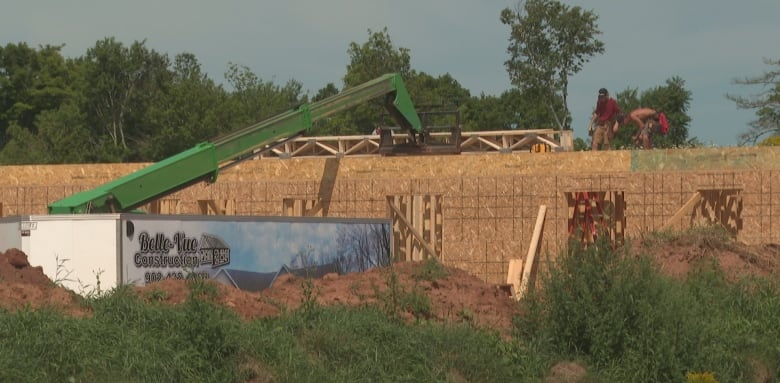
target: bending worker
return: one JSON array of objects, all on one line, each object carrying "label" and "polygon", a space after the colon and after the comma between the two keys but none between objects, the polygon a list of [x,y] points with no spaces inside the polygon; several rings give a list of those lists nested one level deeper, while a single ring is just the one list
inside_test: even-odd
[{"label": "bending worker", "polygon": [[645,149],[652,149],[652,136],[655,131],[660,130],[660,121],[659,123],[660,114],[657,110],[650,108],[639,108],[632,111],[622,119],[622,123],[626,125],[634,123],[637,127],[637,132],[632,136],[632,140],[636,146]]}]

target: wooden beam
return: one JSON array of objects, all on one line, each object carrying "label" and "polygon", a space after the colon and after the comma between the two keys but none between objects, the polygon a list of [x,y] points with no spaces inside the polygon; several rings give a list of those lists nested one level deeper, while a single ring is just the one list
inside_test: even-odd
[{"label": "wooden beam", "polygon": [[410,223],[404,215],[400,211],[397,207],[392,204],[388,204],[395,213],[396,213],[398,217],[408,228],[412,234],[431,255],[436,258],[437,255],[434,249],[425,241],[424,241],[423,237],[419,231],[414,227]]},{"label": "wooden beam", "polygon": [[662,226],[661,230],[667,229],[673,226],[675,222],[676,222],[684,216],[691,213],[698,202],[702,201],[702,196],[700,192],[696,191],[688,201]]},{"label": "wooden beam", "polygon": [[515,297],[520,288],[520,283],[522,276],[522,269],[523,263],[521,259],[512,259],[509,261],[506,285],[510,286],[510,296]]},{"label": "wooden beam", "polygon": [[532,284],[531,285],[532,276],[532,272],[535,262],[535,258],[539,245],[539,240],[542,232],[546,211],[546,205],[541,205],[538,213],[534,231],[524,265],[523,270],[522,277],[520,281],[520,286],[515,297],[516,300],[520,300],[526,293]]}]

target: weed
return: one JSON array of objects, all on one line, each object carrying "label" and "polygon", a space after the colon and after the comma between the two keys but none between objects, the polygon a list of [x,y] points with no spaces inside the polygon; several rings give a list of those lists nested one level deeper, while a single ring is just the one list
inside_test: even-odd
[{"label": "weed", "polygon": [[66,268],[66,263],[70,261],[69,257],[60,259],[59,255],[55,254],[55,259],[56,265],[55,274],[54,285],[58,286],[63,287],[64,283],[69,282],[74,282],[70,277],[73,271]]},{"label": "weed", "polygon": [[219,290],[215,284],[206,279],[198,278],[186,278],[186,284],[190,289],[189,298],[191,300],[204,300],[209,302],[213,302],[219,297]]},{"label": "weed", "polygon": [[317,299],[319,295],[319,290],[317,290],[311,278],[304,278],[301,282],[302,291],[301,300],[301,310],[305,316],[309,316],[313,314],[316,310],[318,308]]},{"label": "weed", "polygon": [[436,258],[430,257],[417,267],[412,274],[413,278],[417,280],[426,280],[432,282],[442,278],[446,278],[449,274],[447,270],[440,264]]},{"label": "weed", "polygon": [[402,287],[400,286],[398,276],[392,265],[382,271],[385,275],[387,288],[383,293],[378,286],[373,285],[376,298],[381,303],[383,310],[388,317],[394,318],[398,318],[400,313],[401,303]]},{"label": "weed", "polygon": [[355,296],[360,302],[364,302],[367,298],[366,295],[361,292],[361,282],[359,281],[355,281],[350,285],[349,290],[350,294]]},{"label": "weed", "polygon": [[430,319],[432,316],[432,312],[430,298],[424,292],[420,291],[419,286],[414,286],[410,292],[404,292],[401,296],[402,303],[401,304],[402,309],[412,314],[416,319]]},{"label": "weed", "polygon": [[156,288],[149,291],[147,291],[145,295],[148,300],[152,302],[159,302],[164,301],[168,299],[170,294],[164,290],[158,289],[157,290]]},{"label": "weed", "polygon": [[459,311],[457,315],[460,320],[466,323],[470,324],[474,324],[475,316],[472,310],[466,309],[468,308],[464,308]]},{"label": "weed", "polygon": [[80,295],[88,299],[98,297],[104,292],[101,289],[101,282],[100,278],[104,271],[105,270],[99,269],[96,271],[92,270],[95,277],[95,285],[86,284],[79,279],[77,281],[79,288],[79,295]]}]

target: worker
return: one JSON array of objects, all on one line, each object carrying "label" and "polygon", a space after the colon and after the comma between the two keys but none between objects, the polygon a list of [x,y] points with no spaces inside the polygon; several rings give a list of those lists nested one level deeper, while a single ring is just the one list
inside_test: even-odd
[{"label": "worker", "polygon": [[659,120],[661,113],[656,109],[645,107],[641,107],[633,110],[629,113],[621,118],[623,126],[627,126],[633,123],[637,127],[636,132],[632,137],[633,144],[642,149],[652,149],[652,136],[655,131],[660,130],[661,125]]},{"label": "worker", "polygon": [[592,150],[610,150],[610,140],[614,133],[617,120],[617,116],[620,112],[617,102],[610,97],[606,88],[601,88],[598,92],[598,97],[595,109],[592,116],[590,125],[592,130],[588,133],[592,135]]}]

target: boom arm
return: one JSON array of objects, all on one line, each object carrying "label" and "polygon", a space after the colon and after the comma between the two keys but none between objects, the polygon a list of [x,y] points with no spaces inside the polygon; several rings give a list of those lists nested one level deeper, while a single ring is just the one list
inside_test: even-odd
[{"label": "boom arm", "polygon": [[213,142],[206,142],[125,176],[92,189],[80,192],[52,203],[48,206],[49,214],[70,214],[120,212],[128,212],[150,201],[172,193],[201,181],[214,182],[220,170],[252,156],[255,149],[274,146],[311,128],[313,122],[380,96],[385,96],[385,106],[401,127],[413,134],[422,130],[421,123],[399,74],[387,74],[312,104],[303,104],[296,108],[217,139]]}]

